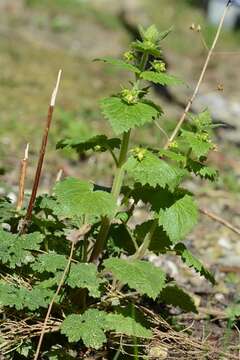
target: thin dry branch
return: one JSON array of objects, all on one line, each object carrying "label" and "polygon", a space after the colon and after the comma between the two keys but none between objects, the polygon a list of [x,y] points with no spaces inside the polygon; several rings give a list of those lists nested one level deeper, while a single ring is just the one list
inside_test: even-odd
[{"label": "thin dry branch", "polygon": [[20,164],[19,186],[18,198],[17,201],[16,210],[19,211],[20,211],[23,205],[24,200],[25,184],[26,175],[28,163],[28,155],[29,149],[29,145],[28,143],[25,149],[25,154],[23,159],[21,159]]},{"label": "thin dry branch", "polygon": [[188,113],[197,95],[202,82],[204,77],[210,60],[220,35],[222,28],[227,12],[228,9],[232,1],[228,1],[220,21],[214,40],[210,49],[203,67],[197,84],[192,96],[189,100],[182,115],[177,124],[169,139],[165,145],[165,149],[169,147],[170,143],[174,140],[178,133],[182,125],[185,120]]},{"label": "thin dry branch", "polygon": [[30,199],[26,215],[21,228],[20,233],[23,234],[26,230],[29,222],[30,222],[35,201],[39,184],[42,170],[43,163],[45,155],[48,138],[49,130],[51,125],[56,98],[60,82],[62,71],[61,69],[58,74],[57,82],[52,94],[50,104],[48,109],[48,113],[45,127],[40,151],[39,155],[37,168],[36,171]]},{"label": "thin dry branch", "polygon": [[240,229],[236,227],[226,220],[219,216],[205,209],[201,208],[199,208],[200,212],[205,215],[212,219],[213,220],[223,225],[231,230],[237,234],[240,235]]},{"label": "thin dry branch", "polygon": [[42,328],[40,336],[38,343],[36,352],[34,358],[34,360],[37,360],[39,356],[40,351],[43,339],[46,332],[47,328],[48,321],[51,313],[52,308],[61,289],[63,285],[67,274],[69,270],[73,255],[74,251],[75,244],[73,241],[72,243],[69,257],[68,262],[64,270],[63,274],[61,278],[57,289],[49,305],[47,312]]}]

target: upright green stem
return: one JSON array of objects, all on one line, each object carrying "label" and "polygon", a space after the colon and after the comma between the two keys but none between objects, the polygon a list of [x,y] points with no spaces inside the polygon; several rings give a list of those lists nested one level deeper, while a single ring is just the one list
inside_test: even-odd
[{"label": "upright green stem", "polygon": [[[124,176],[124,170],[123,166],[126,161],[127,157],[130,135],[130,130],[124,133],[123,135],[120,152],[115,175],[111,192],[116,201],[120,194]],[[101,227],[92,252],[90,258],[90,262],[95,262],[98,258],[104,248],[111,224],[112,219],[108,217],[103,217]],[[142,72],[145,68],[148,60],[148,53],[143,53],[139,66]],[[138,73],[136,76],[136,83],[140,82]]]},{"label": "upright green stem", "polygon": [[[130,130],[124,133],[123,135],[120,152],[115,175],[111,192],[114,198],[117,200],[120,194],[124,176],[124,171],[123,166],[126,161],[129,143],[130,135]],[[102,222],[100,230],[90,258],[90,262],[95,262],[98,258],[104,248],[105,244],[109,231],[112,219],[108,217],[103,217]]]}]

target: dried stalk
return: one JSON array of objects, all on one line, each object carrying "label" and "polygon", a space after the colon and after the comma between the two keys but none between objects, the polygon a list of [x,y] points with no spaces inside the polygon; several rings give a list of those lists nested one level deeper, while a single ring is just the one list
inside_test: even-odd
[{"label": "dried stalk", "polygon": [[25,154],[23,159],[21,159],[20,164],[20,168],[19,185],[19,189],[17,202],[16,209],[18,211],[20,211],[23,205],[24,200],[25,184],[26,175],[28,163],[28,155],[29,149],[29,145],[28,143],[25,150]]},{"label": "dried stalk", "polygon": [[237,234],[240,235],[240,229],[236,227],[226,220],[215,214],[205,209],[201,208],[199,209],[201,213],[207,216],[213,220],[223,225],[231,230]]},{"label": "dried stalk", "polygon": [[25,232],[30,221],[32,216],[32,213],[36,197],[39,184],[42,170],[43,163],[45,155],[48,138],[49,130],[51,125],[56,98],[60,82],[62,70],[60,70],[58,74],[57,82],[55,87],[53,91],[49,107],[48,112],[45,128],[42,140],[41,148],[40,150],[37,168],[36,171],[30,199],[26,215],[24,219],[20,233],[22,234]]},{"label": "dried stalk", "polygon": [[228,1],[220,21],[214,40],[211,47],[209,51],[205,62],[202,70],[197,84],[192,96],[188,102],[185,109],[174,130],[169,139],[163,148],[167,149],[172,141],[174,140],[178,133],[182,125],[185,120],[188,113],[197,95],[202,82],[208,66],[210,60],[220,35],[225,18],[229,7],[232,1]]}]

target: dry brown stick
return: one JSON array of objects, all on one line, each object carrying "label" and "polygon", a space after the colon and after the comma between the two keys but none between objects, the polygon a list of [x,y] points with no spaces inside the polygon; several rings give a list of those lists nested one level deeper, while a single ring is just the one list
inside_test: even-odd
[{"label": "dry brown stick", "polygon": [[28,224],[31,219],[32,215],[32,212],[34,205],[40,180],[42,169],[48,138],[49,130],[51,125],[56,98],[59,86],[62,71],[60,70],[58,74],[57,82],[53,92],[52,95],[49,107],[48,112],[46,123],[43,136],[42,141],[41,147],[39,155],[37,168],[36,171],[30,199],[26,215],[24,219],[20,233],[22,234],[26,231]]},{"label": "dry brown stick", "polygon": [[64,270],[63,274],[61,278],[57,289],[49,305],[47,312],[42,328],[38,343],[36,353],[35,352],[34,360],[36,360],[38,359],[42,343],[46,330],[48,321],[51,313],[52,308],[57,297],[64,283],[65,279],[66,276],[69,270],[73,255],[75,244],[76,243],[72,242],[71,249],[69,257],[68,262]]},{"label": "dry brown stick", "polygon": [[205,215],[212,219],[213,220],[223,225],[231,230],[237,234],[240,235],[240,229],[236,227],[226,220],[215,214],[205,209],[201,208],[199,208],[200,212]]},{"label": "dry brown stick", "polygon": [[228,9],[232,1],[228,1],[220,21],[214,40],[210,49],[203,67],[197,84],[192,96],[188,102],[182,115],[174,130],[169,139],[163,148],[167,149],[172,141],[174,140],[178,133],[194,101],[197,95],[205,74],[210,60],[220,35],[222,28],[227,12]]},{"label": "dry brown stick", "polygon": [[25,188],[25,184],[26,174],[28,162],[28,157],[29,145],[28,143],[25,149],[25,154],[23,159],[21,159],[20,164],[19,186],[18,196],[16,208],[17,211],[20,211],[23,205]]}]

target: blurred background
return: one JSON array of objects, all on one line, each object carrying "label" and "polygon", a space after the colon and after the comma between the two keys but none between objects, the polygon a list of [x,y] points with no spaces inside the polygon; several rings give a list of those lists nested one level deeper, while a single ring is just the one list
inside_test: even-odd
[{"label": "blurred background", "polygon": [[[185,80],[185,86],[168,88],[165,92],[158,88],[152,89],[152,95],[165,111],[159,123],[168,134],[173,128],[194,88],[216,31],[216,27],[226,2],[222,0],[46,0],[0,0],[0,173],[0,195],[6,194],[12,198],[16,198],[20,160],[23,156],[26,143],[30,143],[29,165],[27,179],[27,190],[31,187],[48,106],[59,68],[63,68],[63,73],[42,176],[41,190],[51,190],[60,167],[68,175],[86,178],[107,185],[111,185],[111,160],[105,155],[79,157],[69,151],[55,151],[56,142],[65,137],[89,137],[97,133],[111,134],[111,129],[100,113],[98,99],[115,92],[130,79],[125,72],[120,72],[92,60],[102,56],[121,57],[136,34],[138,24],[145,26],[155,23],[160,30],[166,30],[173,26],[173,31],[163,44],[163,50],[169,72]],[[209,184],[197,179],[187,181],[186,186],[195,192],[201,205],[231,221],[235,225],[239,224],[240,206],[240,100],[239,95],[240,73],[240,53],[239,2],[235,1],[226,19],[225,26],[212,58],[199,94],[193,106],[193,112],[201,111],[208,107],[212,114],[214,122],[224,124],[214,132],[219,149],[211,155],[210,163],[220,170],[218,183]],[[222,304],[229,300],[238,301],[240,252],[239,236],[204,217],[188,240],[199,256],[204,258],[206,264],[220,269],[218,279],[222,280],[211,295],[209,301]],[[155,146],[165,142],[164,134],[153,124],[135,132],[133,141]],[[209,291],[206,282],[198,278],[184,276],[180,278],[193,291]],[[173,261],[169,266],[176,279],[179,270]],[[235,266],[236,271],[228,271],[226,265]]]},{"label": "blurred background", "polygon": [[[120,57],[136,34],[138,25],[147,25],[155,23],[162,31],[173,26],[173,32],[163,44],[163,49],[169,71],[185,80],[186,86],[171,88],[167,94],[155,89],[153,95],[166,111],[160,123],[166,131],[170,131],[192,91],[200,72],[209,47],[213,39],[216,29],[214,25],[219,21],[225,1],[221,0],[200,1],[195,0],[33,0],[0,0],[0,122],[0,168],[10,186],[17,185],[19,159],[23,156],[26,143],[30,142],[30,166],[27,183],[31,185],[34,166],[41,141],[41,135],[49,100],[59,67],[63,69],[63,77],[57,102],[57,107],[51,132],[42,184],[43,189],[48,189],[54,180],[59,167],[65,167],[67,173],[85,176],[92,175],[87,162],[80,165],[76,155],[66,152],[55,152],[55,142],[66,136],[90,136],[98,131],[110,133],[110,129],[99,112],[98,99],[115,91],[129,79],[125,72],[120,73],[92,60],[102,56],[113,56]],[[240,31],[238,30],[240,6],[232,6],[225,24],[225,30],[222,34],[199,94],[193,108],[197,111],[209,106],[215,121],[228,124],[226,128],[218,131],[219,145],[225,154],[233,149],[232,161],[237,158],[240,129],[239,120],[240,113],[239,90]],[[152,125],[135,133],[136,138],[147,143],[159,144],[163,135]],[[94,175],[104,182],[108,176],[97,162],[94,167]],[[237,180],[233,187],[238,185]]]}]

